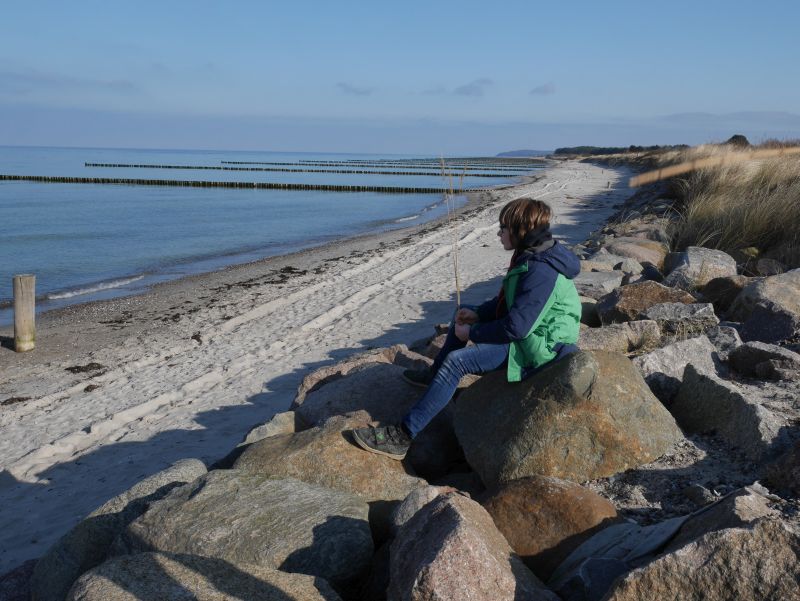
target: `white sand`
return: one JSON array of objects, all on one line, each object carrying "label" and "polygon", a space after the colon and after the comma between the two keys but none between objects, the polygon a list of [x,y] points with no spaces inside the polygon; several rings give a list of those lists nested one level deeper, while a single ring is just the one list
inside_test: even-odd
[{"label": "white sand", "polygon": [[[421,227],[406,233],[375,236],[359,244],[340,245],[188,280],[141,297],[79,308],[40,324],[37,350],[24,356],[0,348],[0,402],[16,396],[30,399],[0,407],[0,574],[44,552],[62,534],[104,501],[180,458],[196,457],[210,463],[226,454],[254,426],[288,407],[302,378],[312,369],[368,348],[411,342],[431,334],[433,324],[449,320],[455,296],[451,246],[455,230],[445,227]],[[552,167],[539,182],[487,193],[458,225],[462,302],[479,302],[495,294],[509,258],[496,238],[499,207],[511,199],[529,193],[550,203],[556,216],[554,234],[569,243],[580,242],[613,212],[612,206],[630,195],[623,173],[569,161]],[[286,264],[309,272],[286,279],[275,271]],[[65,368],[96,362],[104,367],[94,372],[72,373]],[[352,252],[333,261],[344,247]]]}]

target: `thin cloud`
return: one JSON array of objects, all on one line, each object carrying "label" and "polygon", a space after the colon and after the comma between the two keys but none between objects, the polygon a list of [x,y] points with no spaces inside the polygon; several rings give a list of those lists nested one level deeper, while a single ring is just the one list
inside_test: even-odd
[{"label": "thin cloud", "polygon": [[480,78],[456,88],[453,93],[456,95],[478,97],[484,96],[486,88],[492,84],[492,80],[487,78]]},{"label": "thin cloud", "polygon": [[530,95],[551,95],[555,93],[556,89],[553,83],[551,82],[535,87],[530,91]]},{"label": "thin cloud", "polygon": [[359,87],[346,82],[340,82],[336,84],[339,89],[344,93],[348,95],[359,96],[368,96],[372,94],[375,88]]},{"label": "thin cloud", "polygon": [[22,95],[43,89],[52,90],[75,89],[86,89],[103,90],[123,94],[130,94],[138,91],[137,86],[128,80],[101,80],[71,77],[31,70],[22,72],[16,71],[0,71],[0,93],[18,94]]}]

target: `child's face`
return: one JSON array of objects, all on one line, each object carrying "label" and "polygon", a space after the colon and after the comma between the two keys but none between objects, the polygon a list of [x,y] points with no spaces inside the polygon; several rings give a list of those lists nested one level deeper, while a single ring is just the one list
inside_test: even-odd
[{"label": "child's face", "polygon": [[508,251],[514,250],[514,246],[511,240],[510,231],[508,227],[501,224],[497,234],[500,238],[501,243],[504,249]]}]

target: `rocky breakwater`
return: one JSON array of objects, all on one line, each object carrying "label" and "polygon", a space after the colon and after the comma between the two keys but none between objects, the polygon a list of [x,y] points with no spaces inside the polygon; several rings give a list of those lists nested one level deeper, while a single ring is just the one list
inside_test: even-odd
[{"label": "rocky breakwater", "polygon": [[430,599],[517,600],[782,599],[800,599],[800,463],[800,354],[800,270],[756,277],[720,251],[693,247],[670,253],[666,199],[636,195],[625,209],[636,218],[608,225],[575,249],[583,258],[583,275],[575,282],[585,298],[581,350],[523,382],[509,385],[501,372],[466,380],[450,405],[419,435],[403,463],[361,451],[348,436],[353,426],[396,423],[422,393],[402,380],[402,369],[429,364],[441,342],[441,327],[430,340],[373,351],[309,373],[289,410],[250,431],[239,446],[209,468],[191,459],[152,477],[92,513],[38,562],[32,582],[33,600],[261,599],[426,600]]}]

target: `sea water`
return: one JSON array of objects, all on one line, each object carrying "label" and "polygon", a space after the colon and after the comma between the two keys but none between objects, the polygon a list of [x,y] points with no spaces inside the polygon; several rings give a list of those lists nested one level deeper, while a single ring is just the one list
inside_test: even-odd
[{"label": "sea water", "polygon": [[[0,324],[11,322],[12,276],[29,272],[36,275],[37,310],[140,292],[154,283],[294,251],[352,236],[418,224],[446,214],[448,208],[442,194],[395,194],[371,192],[344,192],[45,183],[0,181]],[[434,169],[423,175],[400,175],[172,169],[85,167],[85,163],[222,166],[224,161],[307,163],[310,169],[343,170],[349,167],[309,164],[313,161],[361,161],[424,158],[415,156],[213,151],[0,147],[0,173],[13,175],[297,183],[447,188],[459,184],[459,171],[451,182]],[[499,177],[510,172],[488,168],[475,172],[495,175],[463,178],[463,187],[481,187],[513,183],[515,178]],[[367,170],[424,172],[424,168],[387,166]],[[279,167],[274,165],[223,165],[248,167]],[[462,206],[464,198],[456,195],[454,203]]]}]

